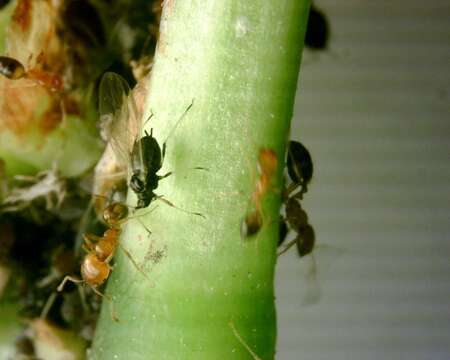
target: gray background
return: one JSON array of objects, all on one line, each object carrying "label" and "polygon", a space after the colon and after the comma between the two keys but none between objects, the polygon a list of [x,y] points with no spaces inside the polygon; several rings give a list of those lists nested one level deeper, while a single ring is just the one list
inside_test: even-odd
[{"label": "gray background", "polygon": [[321,54],[304,53],[291,137],[302,141],[310,150],[314,159],[315,175],[304,203],[316,231],[318,246],[316,255],[317,275],[321,291],[320,303],[309,306],[302,305],[305,295],[310,294],[313,277],[308,276],[312,259],[298,260],[294,250],[280,259],[277,269],[278,345],[278,359],[450,359],[450,23],[450,1],[446,0],[322,0],[315,3],[329,15],[332,29],[330,51]]}]

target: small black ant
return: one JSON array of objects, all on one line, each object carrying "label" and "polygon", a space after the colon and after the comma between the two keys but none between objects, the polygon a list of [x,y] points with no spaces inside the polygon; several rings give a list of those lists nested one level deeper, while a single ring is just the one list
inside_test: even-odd
[{"label": "small black ant", "polygon": [[[315,234],[313,228],[308,222],[308,216],[301,206],[300,201],[307,190],[307,184],[311,181],[313,173],[313,165],[311,155],[304,145],[296,141],[290,141],[288,146],[287,157],[286,161],[288,174],[292,182],[285,190],[283,196],[286,216],[280,218],[280,236],[278,246],[282,245],[290,228],[297,233],[296,238],[286,245],[283,250],[279,252],[278,256],[284,253],[291,247],[296,244],[299,256],[302,257],[312,252],[315,242]],[[296,193],[294,193],[299,187],[301,189]]]}]

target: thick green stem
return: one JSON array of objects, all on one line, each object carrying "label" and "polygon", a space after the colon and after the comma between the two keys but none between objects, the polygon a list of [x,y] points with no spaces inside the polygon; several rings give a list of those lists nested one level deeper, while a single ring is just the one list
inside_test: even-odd
[{"label": "thick green stem", "polygon": [[[273,359],[275,352],[276,328],[273,280],[277,244],[279,211],[285,146],[288,135],[301,56],[301,50],[309,5],[309,0],[256,1],[223,0],[219,1],[166,1],[161,26],[161,35],[150,85],[147,112],[155,114],[146,126],[162,142],[168,137],[167,154],[161,174],[173,170],[174,174],[161,181],[157,191],[180,208],[202,213],[205,218],[186,213],[157,200],[138,214],[145,214],[128,222],[121,240],[145,272],[145,277],[123,253],[119,252],[107,293],[112,295],[119,322],[112,321],[107,305],[103,309],[91,355],[91,359],[248,359],[252,357],[250,350],[261,359]],[[239,229],[242,220],[252,206],[252,194],[258,179],[257,156],[262,146],[276,151],[279,163],[277,175],[263,201],[264,226],[254,238],[242,240]],[[193,100],[193,107],[174,129],[181,115]],[[151,234],[146,233],[143,224],[151,230]],[[193,167],[204,167],[208,170],[198,170]]]}]

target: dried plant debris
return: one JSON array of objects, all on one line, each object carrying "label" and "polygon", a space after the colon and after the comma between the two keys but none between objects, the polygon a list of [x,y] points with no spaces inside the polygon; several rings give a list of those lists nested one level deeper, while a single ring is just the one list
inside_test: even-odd
[{"label": "dried plant debris", "polygon": [[[147,76],[152,66],[161,15],[161,1],[112,2],[103,0],[79,0],[51,1],[17,0],[11,3],[12,15],[5,41],[5,53],[0,55],[0,131],[7,131],[27,143],[47,136],[72,114],[88,121],[98,121],[96,112],[92,111],[98,79],[108,69],[119,72],[132,84]],[[55,356],[77,359],[84,355],[86,344],[92,339],[102,300],[89,288],[69,284],[61,294],[55,290],[66,274],[79,275],[80,262],[83,256],[81,234],[89,232],[100,234],[105,229],[92,213],[89,205],[96,199],[91,190],[83,189],[83,182],[90,174],[84,174],[82,179],[65,179],[56,167],[31,175],[19,175],[12,178],[6,178],[4,162],[0,158],[0,296],[2,300],[17,303],[20,308],[20,316],[27,320],[27,330],[16,342],[16,359],[49,359]],[[102,176],[106,173],[106,180],[95,188],[101,193],[112,188],[112,193],[124,193],[123,182],[115,180],[125,177],[107,155],[98,167]],[[146,95],[145,80],[134,92],[136,103],[141,114]],[[146,260],[157,263],[166,255],[166,248],[154,249]],[[82,339],[74,348],[70,344],[77,338]]]},{"label": "dried plant debris", "polygon": [[40,172],[35,176],[15,176],[14,181],[17,185],[13,187],[10,193],[3,199],[2,210],[4,212],[10,212],[19,211],[31,205],[31,203],[39,201],[45,201],[45,210],[50,211],[59,209],[66,196],[66,182],[58,173],[56,169],[52,169],[46,171]]}]

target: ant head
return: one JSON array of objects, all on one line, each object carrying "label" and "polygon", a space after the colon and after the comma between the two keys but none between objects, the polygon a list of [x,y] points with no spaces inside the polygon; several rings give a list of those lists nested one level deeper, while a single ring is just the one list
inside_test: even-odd
[{"label": "ant head", "polygon": [[303,184],[305,185],[309,183],[312,177],[313,173],[313,165],[311,156],[309,152],[304,145],[299,142],[295,141],[290,141],[288,146],[287,167],[288,172],[289,176],[294,183]]},{"label": "ant head", "polygon": [[109,224],[110,225],[114,225],[116,224],[127,217],[128,213],[128,208],[124,205],[120,203],[116,202],[115,202],[111,204],[104,210],[103,216],[105,223]]}]

